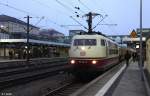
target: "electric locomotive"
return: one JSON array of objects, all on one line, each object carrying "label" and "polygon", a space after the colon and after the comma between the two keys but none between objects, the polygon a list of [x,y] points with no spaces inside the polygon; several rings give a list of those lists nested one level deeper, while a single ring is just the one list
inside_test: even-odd
[{"label": "electric locomotive", "polygon": [[71,47],[69,50],[69,62],[72,66],[72,73],[77,76],[85,76],[89,75],[90,76],[97,73],[101,71],[103,71],[118,63],[119,61],[119,48],[117,43],[103,35],[99,34],[85,34],[81,35],[78,35],[74,36],[72,40]]}]

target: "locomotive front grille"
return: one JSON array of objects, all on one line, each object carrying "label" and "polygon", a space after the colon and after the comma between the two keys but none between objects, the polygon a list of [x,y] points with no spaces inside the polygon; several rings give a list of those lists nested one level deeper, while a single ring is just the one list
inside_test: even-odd
[{"label": "locomotive front grille", "polygon": [[82,60],[78,60],[77,63],[80,64],[88,64],[88,61]]}]

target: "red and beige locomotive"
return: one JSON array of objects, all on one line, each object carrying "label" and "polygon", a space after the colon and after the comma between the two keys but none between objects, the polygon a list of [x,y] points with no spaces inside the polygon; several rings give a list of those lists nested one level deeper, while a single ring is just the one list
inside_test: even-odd
[{"label": "red and beige locomotive", "polygon": [[69,63],[72,64],[73,69],[72,71],[75,75],[79,76],[82,75],[95,74],[97,72],[105,70],[111,67],[119,62],[119,48],[118,44],[113,41],[105,36],[98,34],[86,34],[84,35],[78,35],[74,36],[72,40],[71,47],[69,50]]}]

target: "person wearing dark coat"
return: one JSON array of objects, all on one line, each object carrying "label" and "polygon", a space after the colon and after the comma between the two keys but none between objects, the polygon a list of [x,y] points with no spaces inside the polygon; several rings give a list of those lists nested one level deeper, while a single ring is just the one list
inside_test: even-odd
[{"label": "person wearing dark coat", "polygon": [[12,59],[13,57],[13,52],[11,51],[9,51],[9,59]]},{"label": "person wearing dark coat", "polygon": [[125,55],[125,57],[127,68],[129,64],[129,60],[131,56],[129,52],[127,51]]},{"label": "person wearing dark coat", "polygon": [[137,57],[137,53],[135,52],[132,54],[133,62],[135,62]]}]

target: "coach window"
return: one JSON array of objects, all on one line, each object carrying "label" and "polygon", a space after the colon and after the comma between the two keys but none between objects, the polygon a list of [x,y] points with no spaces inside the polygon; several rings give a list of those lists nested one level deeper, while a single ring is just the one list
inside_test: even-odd
[{"label": "coach window", "polygon": [[104,46],[105,46],[105,40],[103,39],[101,39],[101,45]]},{"label": "coach window", "polygon": [[108,46],[111,47],[112,47],[111,44],[110,40],[109,42],[108,40]]}]

